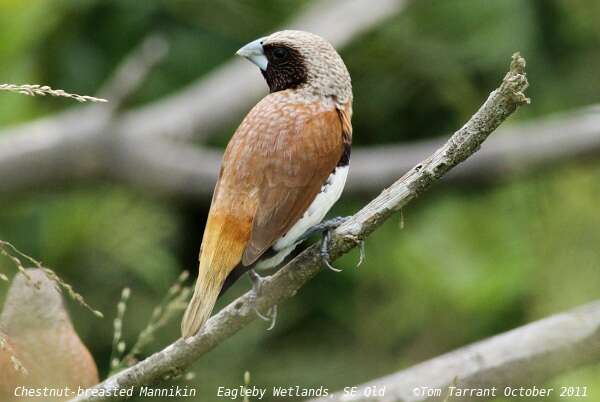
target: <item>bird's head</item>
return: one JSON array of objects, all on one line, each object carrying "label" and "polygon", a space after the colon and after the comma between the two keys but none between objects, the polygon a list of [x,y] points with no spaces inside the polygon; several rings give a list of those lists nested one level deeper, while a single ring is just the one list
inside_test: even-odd
[{"label": "bird's head", "polygon": [[344,62],[331,44],[319,36],[308,32],[291,30],[277,32],[249,43],[238,50],[237,54],[246,58],[258,66],[266,80],[271,92],[275,92],[292,88],[300,88],[308,90],[319,96],[334,97],[338,103],[344,104],[352,99],[352,90],[350,76]]}]

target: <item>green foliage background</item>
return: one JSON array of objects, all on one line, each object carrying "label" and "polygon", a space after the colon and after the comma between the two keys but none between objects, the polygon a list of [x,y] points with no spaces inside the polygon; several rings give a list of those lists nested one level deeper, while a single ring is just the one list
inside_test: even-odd
[{"label": "green foliage background", "polygon": [[[392,220],[366,242],[367,261],[359,270],[349,269],[340,274],[324,272],[291,301],[280,307],[279,323],[272,332],[265,332],[266,325],[259,320],[194,365],[195,379],[178,384],[196,386],[206,400],[215,400],[216,385],[241,385],[244,370],[252,372],[253,384],[321,386],[334,390],[372,379],[472,342],[597,298],[600,290],[600,215],[598,211],[600,168],[598,160],[588,159],[512,176],[495,183],[454,185],[442,184],[403,211],[403,228],[399,217]],[[511,122],[522,121],[598,102],[600,61],[600,2],[589,0],[434,0],[417,2],[341,50],[353,78],[355,94],[355,142],[357,146],[416,140],[448,133],[463,124],[502,77],[512,53],[518,49],[527,58],[533,104],[520,110]],[[69,307],[79,333],[93,353],[103,374],[107,371],[115,309],[122,287],[132,287],[132,297],[125,323],[125,339],[131,344],[149,317],[152,309],[183,268],[193,271],[208,203],[166,199],[110,183],[97,181],[0,198],[0,237],[41,260],[69,281],[108,317],[101,321],[71,302]],[[173,48],[168,58],[152,73],[129,107],[155,100],[189,84],[231,57],[237,47],[282,25],[310,2],[285,0],[259,0],[200,2],[185,0],[0,0],[0,83],[44,83],[73,92],[93,94],[121,59],[149,33],[160,32],[167,36]],[[5,93],[0,94],[0,125],[7,126],[74,106],[68,100],[33,98]],[[549,385],[587,385],[592,399],[600,399],[600,367],[591,367],[552,381]],[[343,197],[334,214],[351,214],[369,198]],[[233,115],[229,126],[211,138],[211,145],[223,146],[242,117]],[[153,346],[155,350],[178,337],[178,322],[173,322]],[[228,300],[249,287],[244,279],[229,293]],[[353,266],[356,254],[339,260],[339,266]],[[13,272],[8,260],[0,260],[0,272]],[[0,283],[0,301],[7,285]]]}]

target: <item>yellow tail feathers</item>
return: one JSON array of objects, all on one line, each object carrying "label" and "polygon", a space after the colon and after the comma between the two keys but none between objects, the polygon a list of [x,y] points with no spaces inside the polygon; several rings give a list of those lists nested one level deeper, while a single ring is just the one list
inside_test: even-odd
[{"label": "yellow tail feathers", "polygon": [[214,211],[213,205],[206,225],[201,248],[199,266],[199,274],[193,295],[184,315],[181,326],[183,338],[189,338],[197,333],[210,316],[223,285],[227,277],[240,261],[250,235],[252,222],[247,219],[243,219],[234,214],[222,214]]},{"label": "yellow tail feathers", "polygon": [[195,335],[209,318],[211,314],[225,279],[225,276],[217,272],[216,275],[201,275],[197,281],[192,298],[184,314],[181,326],[182,335],[184,339]]}]

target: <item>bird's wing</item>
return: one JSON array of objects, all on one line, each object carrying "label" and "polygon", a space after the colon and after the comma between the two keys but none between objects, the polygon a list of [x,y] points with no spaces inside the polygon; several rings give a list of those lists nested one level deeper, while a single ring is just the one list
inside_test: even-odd
[{"label": "bird's wing", "polygon": [[242,264],[247,266],[252,264],[299,220],[308,208],[340,160],[343,152],[342,127],[339,115],[334,106],[328,107],[321,105],[292,105],[289,112],[284,108],[279,112],[283,117],[272,128],[269,133],[257,132],[256,136],[269,142],[273,146],[268,146],[256,153],[260,159],[262,182],[257,188],[258,203],[253,222],[251,236],[242,258]]},{"label": "bird's wing", "polygon": [[324,105],[320,102],[302,103],[293,98],[288,91],[281,91],[267,96],[250,111],[228,144],[222,163],[220,177],[214,194],[202,248],[201,264],[215,265],[216,260],[227,259],[217,264],[231,269],[241,261],[245,265],[252,264],[303,215],[340,159],[343,152],[343,120],[334,105]]}]

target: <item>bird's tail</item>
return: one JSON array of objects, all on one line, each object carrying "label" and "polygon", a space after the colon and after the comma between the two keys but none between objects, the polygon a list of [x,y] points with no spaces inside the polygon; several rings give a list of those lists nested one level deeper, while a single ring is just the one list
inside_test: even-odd
[{"label": "bird's tail", "polygon": [[227,277],[240,261],[249,236],[251,221],[244,225],[240,224],[240,219],[234,215],[213,213],[211,208],[204,234],[200,254],[199,273],[192,298],[186,310],[181,325],[182,335],[185,339],[196,334],[209,317]]},{"label": "bird's tail", "polygon": [[195,335],[207,320],[210,316],[225,280],[225,276],[221,275],[222,271],[211,272],[201,267],[192,298],[184,314],[181,326],[182,335],[184,339]]}]

